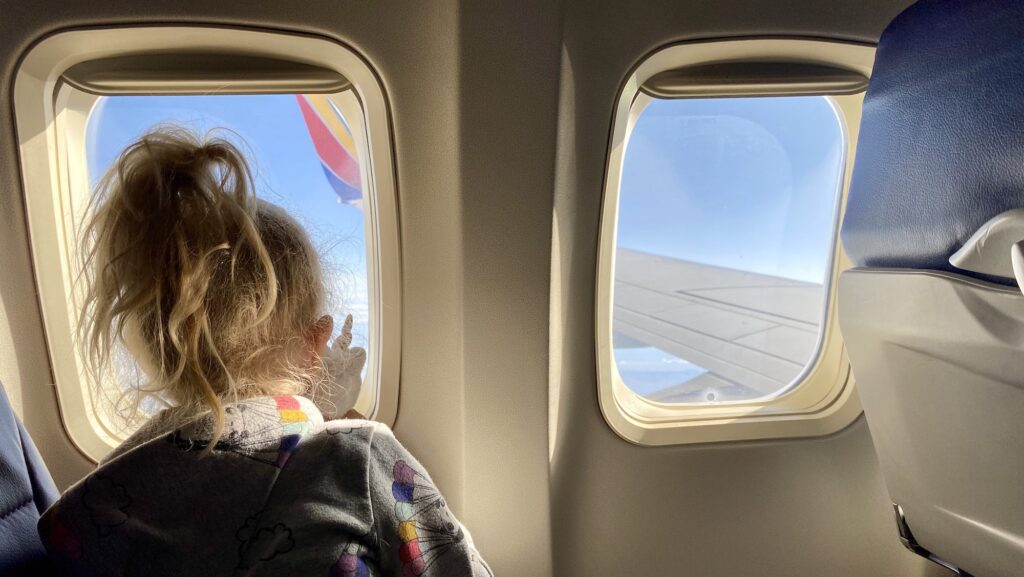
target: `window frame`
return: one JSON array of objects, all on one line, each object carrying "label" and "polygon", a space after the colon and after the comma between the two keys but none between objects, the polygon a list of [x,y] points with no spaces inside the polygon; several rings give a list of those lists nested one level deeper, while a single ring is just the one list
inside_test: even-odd
[{"label": "window frame", "polygon": [[375,383],[371,418],[392,426],[397,416],[401,348],[400,249],[396,176],[393,157],[391,117],[384,89],[378,77],[360,55],[337,42],[315,37],[237,28],[190,26],[146,27],[76,30],[51,35],[33,46],[23,58],[14,79],[14,103],[25,200],[34,268],[61,420],[73,444],[89,459],[97,462],[122,440],[94,405],[91,384],[73,334],[77,324],[73,272],[72,198],[88,192],[85,132],[90,113],[101,96],[75,88],[60,80],[64,72],[78,63],[121,55],[203,49],[213,53],[240,53],[323,67],[337,72],[352,84],[348,89],[327,96],[345,115],[358,111],[361,122],[351,122],[367,191],[364,198],[370,326],[366,383]]},{"label": "window frame", "polygon": [[[852,423],[862,411],[838,325],[835,298],[836,281],[841,271],[851,266],[838,239],[853,164],[863,93],[827,96],[836,111],[845,143],[837,202],[822,325],[815,356],[791,385],[772,395],[753,400],[712,403],[663,403],[647,399],[630,390],[619,375],[613,349],[615,269],[620,183],[627,142],[641,112],[653,98],[640,90],[646,80],[667,70],[725,62],[762,61],[767,60],[812,62],[845,67],[869,77],[874,55],[874,46],[819,40],[768,38],[693,42],[672,45],[654,52],[637,66],[626,79],[617,100],[613,118],[600,223],[595,306],[595,334],[598,398],[606,422],[620,437],[632,443],[653,446],[830,435]],[[711,92],[696,97],[752,97]],[[797,95],[783,91],[772,92],[769,96]]]}]

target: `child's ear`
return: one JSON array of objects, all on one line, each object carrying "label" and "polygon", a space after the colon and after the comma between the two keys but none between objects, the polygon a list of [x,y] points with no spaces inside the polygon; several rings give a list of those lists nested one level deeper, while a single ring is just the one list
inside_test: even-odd
[{"label": "child's ear", "polygon": [[324,349],[333,331],[333,318],[329,315],[324,315],[314,323],[311,333],[311,343],[313,353],[318,353]]}]

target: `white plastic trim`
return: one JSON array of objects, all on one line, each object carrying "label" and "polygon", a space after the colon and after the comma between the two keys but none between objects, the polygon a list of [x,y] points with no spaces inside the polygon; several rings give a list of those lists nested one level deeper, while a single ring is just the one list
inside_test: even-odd
[{"label": "white plastic trim", "polygon": [[837,240],[852,168],[863,94],[829,97],[843,125],[846,151],[836,218],[830,279],[818,354],[795,383],[774,396],[753,401],[710,404],[668,404],[651,401],[631,392],[618,374],[612,348],[615,254],[620,179],[626,143],[638,117],[650,98],[639,89],[651,76],[667,70],[726,61],[767,60],[816,62],[844,67],[870,77],[875,47],[827,41],[784,39],[751,39],[683,43],[662,49],[642,61],[624,82],[614,113],[601,219],[597,271],[596,336],[599,405],[609,426],[623,439],[639,445],[667,445],[830,435],[852,423],[862,412],[838,327],[835,300],[836,278],[850,264]]},{"label": "white plastic trim", "polygon": [[375,383],[376,398],[361,399],[379,421],[392,425],[397,417],[401,346],[400,243],[390,113],[382,83],[365,61],[350,48],[323,38],[235,28],[170,26],[76,30],[58,33],[39,41],[26,53],[15,75],[14,101],[23,183],[36,279],[62,421],[73,444],[95,462],[120,442],[95,411],[79,352],[73,340],[75,317],[69,230],[75,230],[65,222],[75,216],[70,203],[75,187],[88,186],[85,174],[84,126],[96,97],[71,89],[61,90],[60,78],[64,71],[80,62],[132,53],[189,49],[209,52],[228,51],[310,64],[334,70],[352,82],[352,90],[331,97],[340,110],[364,121],[352,123],[369,192],[363,206],[367,221],[367,263],[370,298],[371,331],[367,383]]}]

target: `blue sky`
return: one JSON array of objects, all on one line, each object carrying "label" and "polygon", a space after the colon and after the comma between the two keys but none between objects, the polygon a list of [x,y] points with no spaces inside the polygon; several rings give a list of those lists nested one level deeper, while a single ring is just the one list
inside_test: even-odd
[{"label": "blue sky", "polygon": [[259,196],[285,208],[302,223],[321,252],[331,294],[330,311],[339,326],[347,312],[356,318],[356,343],[365,346],[368,329],[364,223],[362,209],[341,203],[326,179],[293,95],[219,96],[123,96],[102,98],[90,117],[87,129],[87,149],[90,178],[94,183],[126,147],[155,124],[169,122],[189,127],[201,133],[220,128],[228,129],[239,135],[223,134],[239,143],[248,155],[255,174]]},{"label": "blue sky", "polygon": [[823,281],[831,239],[843,140],[839,120],[825,97],[809,97],[655,100],[643,111],[628,142],[622,172],[618,237],[619,246],[702,263],[819,283]]}]

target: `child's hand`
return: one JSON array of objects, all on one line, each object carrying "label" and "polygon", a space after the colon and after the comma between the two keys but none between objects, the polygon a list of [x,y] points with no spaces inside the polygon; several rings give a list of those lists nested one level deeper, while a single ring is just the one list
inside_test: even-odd
[{"label": "child's hand", "polygon": [[327,383],[322,402],[318,403],[326,419],[340,418],[354,412],[353,408],[359,395],[362,384],[361,372],[366,360],[366,350],[359,347],[351,347],[353,316],[347,315],[341,334],[334,342],[332,346],[325,347],[321,354],[326,374]]}]

